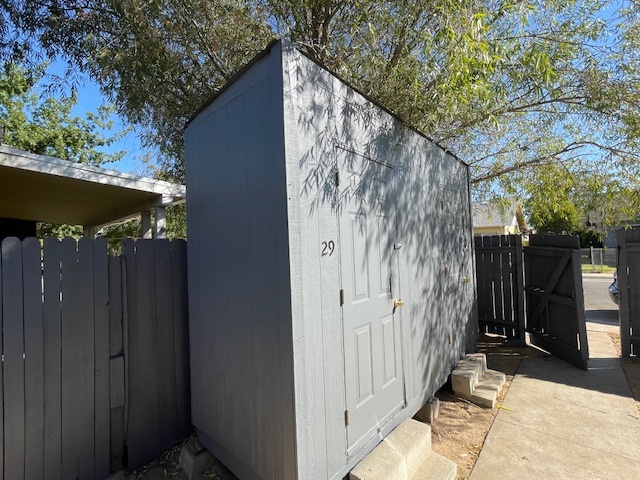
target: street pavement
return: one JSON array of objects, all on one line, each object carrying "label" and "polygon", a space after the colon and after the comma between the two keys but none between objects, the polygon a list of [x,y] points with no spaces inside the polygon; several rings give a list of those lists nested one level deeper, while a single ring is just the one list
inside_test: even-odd
[{"label": "street pavement", "polygon": [[583,281],[590,355],[588,371],[582,371],[554,357],[524,358],[490,430],[478,460],[470,476],[470,480],[506,479],[520,480],[535,479],[576,479],[611,480],[640,478],[640,420],[618,356],[609,334],[618,332],[617,306],[609,299],[607,289],[612,280],[612,275],[584,275]]}]

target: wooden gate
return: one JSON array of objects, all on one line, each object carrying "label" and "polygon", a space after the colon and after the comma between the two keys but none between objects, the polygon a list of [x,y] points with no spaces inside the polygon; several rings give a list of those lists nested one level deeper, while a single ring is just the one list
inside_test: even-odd
[{"label": "wooden gate", "polygon": [[504,335],[508,338],[517,338],[520,344],[525,344],[525,325],[523,279],[522,240],[520,235],[495,236],[474,237],[475,247],[479,322],[481,330]]},{"label": "wooden gate", "polygon": [[618,265],[618,284],[620,291],[620,303],[619,308],[620,326],[621,348],[622,357],[628,357],[632,355],[640,356],[640,229],[617,230],[617,242],[619,254]]},{"label": "wooden gate", "polygon": [[5,412],[0,417],[0,479],[102,479],[126,466],[134,468],[156,457],[189,433],[190,423],[186,277],[186,243],[182,241],[124,241],[122,257],[108,256],[106,240],[46,238],[43,247],[35,237],[26,239],[6,238],[2,243],[0,259],[0,312],[2,364],[0,407]]},{"label": "wooden gate", "polygon": [[527,325],[531,343],[580,368],[587,370],[588,350],[580,258],[580,247],[578,237],[561,235],[530,235],[529,246],[524,248]]}]

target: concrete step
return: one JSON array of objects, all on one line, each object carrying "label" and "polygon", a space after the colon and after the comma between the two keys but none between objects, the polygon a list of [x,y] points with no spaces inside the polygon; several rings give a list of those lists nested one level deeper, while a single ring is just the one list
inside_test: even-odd
[{"label": "concrete step", "polygon": [[431,426],[411,419],[407,419],[394,430],[366,457],[349,473],[350,480],[416,480],[420,479],[447,480],[455,477],[455,464],[453,464],[454,470],[454,477],[444,476],[433,476],[427,477],[415,475],[420,471],[437,473],[441,471],[449,474],[449,470],[445,468],[445,458],[431,451]]},{"label": "concrete step", "polygon": [[483,377],[480,379],[469,400],[478,405],[490,408],[494,407],[499,393],[505,382],[505,375],[501,372],[487,369]]},{"label": "concrete step", "polygon": [[474,389],[477,385],[480,379],[484,374],[486,370],[486,356],[483,354],[467,354],[459,361],[451,376],[453,390],[466,398],[471,395]]},{"label": "concrete step", "polygon": [[461,359],[451,375],[452,385],[455,394],[460,397],[482,406],[490,408],[494,407],[498,395],[506,379],[504,374],[495,370],[491,370],[486,367],[486,356],[483,354],[469,354]]},{"label": "concrete step", "polygon": [[426,455],[418,468],[411,478],[411,480],[455,480],[457,473],[457,465],[452,461],[441,455],[431,451],[431,454]]}]

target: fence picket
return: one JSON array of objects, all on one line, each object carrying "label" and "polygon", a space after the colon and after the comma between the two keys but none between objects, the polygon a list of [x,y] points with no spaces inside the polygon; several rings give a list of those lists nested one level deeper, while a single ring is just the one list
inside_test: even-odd
[{"label": "fence picket", "polygon": [[[142,453],[143,434],[141,430],[139,418],[140,413],[144,406],[141,402],[141,376],[139,367],[140,359],[138,346],[139,340],[137,314],[137,274],[136,253],[133,240],[127,239],[122,242],[122,250],[125,261],[125,267],[126,288],[123,308],[125,317],[123,327],[126,337],[124,348],[124,356],[127,360],[125,376],[126,389],[125,412],[125,424],[124,428],[128,461],[130,465],[140,465],[144,463]],[[128,312],[133,312],[130,316]]]},{"label": "fence picket", "polygon": [[80,353],[81,333],[78,300],[79,292],[77,258],[77,244],[73,238],[65,238],[62,242],[62,255],[61,259],[62,281],[61,335],[62,343],[62,475],[63,479],[76,478],[80,476],[78,455],[80,438],[81,418],[78,414],[80,410],[79,399]]},{"label": "fence picket", "polygon": [[110,473],[110,442],[109,438],[110,432],[110,360],[109,349],[110,345],[109,332],[109,298],[110,292],[109,287],[108,256],[106,239],[98,237],[93,243],[94,317],[95,333],[94,337],[95,371],[95,427],[94,438],[95,478],[107,478]]},{"label": "fence picket", "polygon": [[109,288],[109,388],[110,426],[110,456],[111,460],[110,467],[111,471],[118,471],[124,467],[124,445],[125,441],[124,430],[125,425],[124,406],[125,379],[124,374],[123,301],[123,292],[127,286],[123,282],[123,267],[124,259],[120,257],[110,257],[109,262],[109,276],[108,280]]},{"label": "fence picket", "polygon": [[524,283],[524,270],[522,237],[517,236],[512,239],[514,240],[513,263],[514,267],[513,272],[512,283],[515,283],[514,292],[514,323],[518,325],[517,337],[521,345],[524,345],[526,341],[525,330],[525,306]]},{"label": "fence picket", "polygon": [[2,240],[3,314],[3,352],[4,356],[3,369],[4,423],[4,479],[19,479],[24,478],[24,447],[25,435],[24,424],[25,420],[24,411],[25,392],[24,388],[23,333],[23,301],[22,278],[22,253],[21,242],[17,238],[9,237]]},{"label": "fence picket", "polygon": [[95,354],[94,350],[95,342],[95,313],[93,275],[94,271],[93,258],[93,241],[85,237],[78,240],[78,301],[77,322],[78,334],[82,340],[79,344],[78,409],[77,413],[79,428],[77,435],[80,439],[78,451],[79,480],[95,478],[95,461],[94,457],[95,447],[95,399],[94,395],[95,381],[94,371],[95,367]]},{"label": "fence picket", "polygon": [[159,395],[157,366],[158,352],[155,299],[154,240],[138,240],[136,244],[136,257],[137,279],[136,285],[137,307],[135,320],[138,326],[138,350],[140,362],[133,366],[139,369],[140,387],[138,391],[142,407],[137,418],[131,418],[129,423],[135,422],[144,440],[141,445],[141,459],[143,463],[153,459],[159,450],[159,422],[165,420],[160,418],[157,399]]},{"label": "fence picket", "polygon": [[[482,246],[482,237],[474,237],[474,244],[476,264],[476,268],[477,300],[478,304],[479,320],[482,320],[482,316],[486,310],[486,297],[484,294],[485,289],[484,282],[484,276],[477,273],[484,271],[484,253],[478,248]],[[486,326],[481,328],[486,329]]]},{"label": "fence picket", "polygon": [[44,364],[42,286],[41,253],[40,242],[35,238],[27,238],[22,243],[23,292],[25,369],[25,460],[25,478],[32,479],[44,479],[44,393],[43,389],[44,379]]},{"label": "fence picket", "polygon": [[58,480],[62,478],[61,466],[62,462],[61,411],[61,325],[60,321],[61,309],[60,301],[61,283],[60,275],[61,249],[61,243],[57,238],[49,237],[44,240],[43,250],[44,300],[43,306],[44,324],[44,470],[47,475],[47,479]]},{"label": "fence picket", "polygon": [[172,273],[173,315],[175,350],[175,373],[176,379],[177,423],[178,429],[177,438],[185,438],[189,433],[191,422],[190,405],[191,407],[190,394],[189,342],[188,321],[187,275],[187,243],[183,240],[173,240],[171,246]]},{"label": "fence picket", "polygon": [[[492,263],[493,253],[489,250],[482,250],[485,251],[485,260],[482,272],[478,272],[484,277],[484,279],[487,306],[487,310],[485,312],[485,320],[495,320],[494,298],[493,293]],[[491,248],[491,237],[482,237],[483,247]],[[492,332],[493,330],[492,326],[487,323],[487,331]]]},{"label": "fence picket", "polygon": [[171,283],[171,255],[170,244],[168,240],[156,240],[155,245],[154,259],[155,269],[155,305],[157,324],[157,370],[159,391],[165,393],[159,396],[158,408],[160,417],[163,421],[159,424],[160,430],[159,438],[161,450],[165,450],[171,446],[171,441],[176,438],[177,431],[175,375],[168,374],[175,370],[175,358],[173,318],[173,301]]},{"label": "fence picket", "polygon": [[[513,294],[512,269],[512,260],[513,250],[511,247],[510,241],[511,237],[506,235],[502,235],[500,241],[501,246],[506,247],[500,256],[501,264],[501,273],[502,271],[501,282],[502,286],[503,318],[505,325],[513,324],[513,311],[512,298]],[[504,334],[509,337],[513,337],[517,334],[514,328],[504,327]]]},{"label": "fence picket", "polygon": [[[494,314],[495,322],[504,322],[503,304],[502,275],[502,271],[501,252],[493,252],[492,271]],[[491,246],[499,248],[501,237],[499,236],[491,236]],[[493,326],[495,327],[491,330],[496,333],[505,334],[503,327]]]}]

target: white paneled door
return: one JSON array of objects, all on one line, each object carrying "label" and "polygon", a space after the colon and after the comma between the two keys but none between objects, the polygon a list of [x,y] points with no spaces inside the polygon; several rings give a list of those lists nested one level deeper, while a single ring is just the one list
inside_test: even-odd
[{"label": "white paneled door", "polygon": [[396,237],[395,202],[393,187],[393,166],[339,148],[338,155],[339,182],[338,193],[342,287],[344,303],[342,309],[343,319],[346,390],[348,454],[350,455],[376,434],[405,403],[401,359],[400,309],[402,304],[398,284],[398,257],[402,248]]}]

